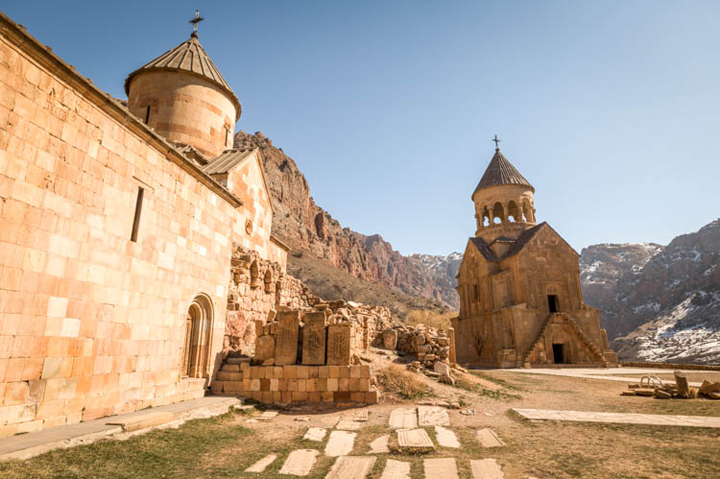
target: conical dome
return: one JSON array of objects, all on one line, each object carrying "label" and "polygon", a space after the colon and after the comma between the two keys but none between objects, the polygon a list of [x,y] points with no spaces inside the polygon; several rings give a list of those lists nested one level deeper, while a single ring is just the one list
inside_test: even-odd
[{"label": "conical dome", "polygon": [[126,94],[129,94],[131,80],[138,74],[152,70],[173,70],[188,73],[202,77],[220,87],[230,96],[237,110],[236,122],[240,118],[241,106],[239,100],[198,40],[197,35],[193,34],[189,39],[154,59],[130,74],[125,81],[124,86]]},{"label": "conical dome", "polygon": [[479,191],[493,186],[506,185],[515,185],[528,186],[534,193],[534,188],[519,172],[504,156],[497,148],[495,153],[485,172],[473,193],[473,195]]}]

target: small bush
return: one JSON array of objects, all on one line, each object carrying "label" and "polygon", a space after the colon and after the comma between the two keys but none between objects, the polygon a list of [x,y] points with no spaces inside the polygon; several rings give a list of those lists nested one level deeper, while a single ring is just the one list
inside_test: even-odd
[{"label": "small bush", "polygon": [[393,393],[405,399],[413,400],[432,395],[432,390],[416,378],[413,374],[406,371],[402,368],[396,365],[391,365],[383,370],[377,375],[377,379],[387,392]]}]

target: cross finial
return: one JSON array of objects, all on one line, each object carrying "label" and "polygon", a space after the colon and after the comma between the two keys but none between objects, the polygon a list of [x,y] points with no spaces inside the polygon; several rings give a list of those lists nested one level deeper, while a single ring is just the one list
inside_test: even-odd
[{"label": "cross finial", "polygon": [[204,20],[204,17],[200,17],[199,10],[196,10],[194,18],[189,21],[189,23],[193,24],[193,32],[190,36],[197,38],[198,36],[197,34],[199,21],[200,22]]},{"label": "cross finial", "polygon": [[498,139],[497,135],[495,135],[493,140],[491,141],[495,142],[496,146],[496,151],[499,151],[499,142],[502,141]]}]

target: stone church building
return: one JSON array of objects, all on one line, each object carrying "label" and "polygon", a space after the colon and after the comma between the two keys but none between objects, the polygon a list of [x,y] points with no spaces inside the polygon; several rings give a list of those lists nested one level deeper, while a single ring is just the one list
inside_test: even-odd
[{"label": "stone church building", "polygon": [[110,97],[4,14],[0,13],[0,437],[203,396],[225,353],[240,350],[254,338],[254,321],[265,319],[270,309],[296,300],[297,284],[285,274],[287,247],[272,235],[272,206],[258,149],[232,149],[235,126],[241,115],[241,103],[197,39],[197,34],[129,74],[125,82],[127,102]]},{"label": "stone church building", "polygon": [[537,225],[534,204],[534,188],[497,149],[472,196],[477,224],[475,236],[469,239],[457,278],[461,304],[459,316],[452,321],[455,331],[457,360],[460,364],[493,367],[526,367],[562,364],[597,366],[617,365],[616,355],[609,347],[605,331],[600,328],[598,310],[584,304],[581,288],[578,253],[546,222]]}]

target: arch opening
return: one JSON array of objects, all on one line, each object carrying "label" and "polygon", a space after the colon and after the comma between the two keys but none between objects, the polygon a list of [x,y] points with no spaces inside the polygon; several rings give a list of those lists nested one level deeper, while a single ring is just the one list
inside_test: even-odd
[{"label": "arch opening", "polygon": [[213,317],[213,310],[211,300],[205,295],[198,295],[193,300],[188,309],[184,324],[185,334],[184,347],[182,357],[181,372],[184,377],[199,378],[206,377],[208,373],[209,348]]},{"label": "arch opening", "polygon": [[501,203],[497,202],[493,207],[492,215],[493,217],[493,223],[496,224],[504,223],[506,221],[503,207]]}]

